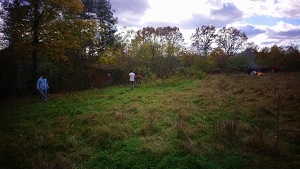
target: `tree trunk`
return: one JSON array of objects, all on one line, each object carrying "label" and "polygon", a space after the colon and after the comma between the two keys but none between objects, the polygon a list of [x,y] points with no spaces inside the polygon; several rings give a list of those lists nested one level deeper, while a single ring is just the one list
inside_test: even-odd
[{"label": "tree trunk", "polygon": [[33,17],[33,35],[32,48],[33,46],[32,55],[32,78],[33,80],[37,78],[37,56],[38,52],[39,34],[39,22],[40,16],[38,10],[38,1],[34,1]]}]

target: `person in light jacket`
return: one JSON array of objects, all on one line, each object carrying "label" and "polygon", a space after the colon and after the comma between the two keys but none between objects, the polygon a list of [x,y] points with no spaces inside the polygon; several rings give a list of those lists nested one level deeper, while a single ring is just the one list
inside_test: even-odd
[{"label": "person in light jacket", "polygon": [[135,72],[134,74],[132,70],[130,70],[129,77],[131,89],[132,91],[134,88],[134,84],[135,76]]},{"label": "person in light jacket", "polygon": [[47,91],[49,88],[47,80],[45,75],[43,75],[38,79],[37,84],[37,88],[39,92],[39,100],[44,99],[42,100],[46,101],[48,96],[48,91]]}]

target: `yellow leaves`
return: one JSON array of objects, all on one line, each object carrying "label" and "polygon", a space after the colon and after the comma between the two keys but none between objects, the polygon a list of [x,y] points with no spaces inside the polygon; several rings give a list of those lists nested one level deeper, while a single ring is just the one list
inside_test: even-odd
[{"label": "yellow leaves", "polygon": [[211,52],[210,56],[213,57],[226,57],[227,56],[225,52],[223,52],[225,51],[220,48],[216,48]]},{"label": "yellow leaves", "polygon": [[71,54],[78,53],[84,53],[84,47],[88,42],[93,40],[94,38],[93,34],[93,30],[95,23],[91,21],[87,21],[78,19],[73,19],[71,20],[54,20],[51,24],[47,24],[43,25],[42,29],[44,30],[41,36],[42,41],[44,48],[43,46],[42,52],[46,54],[46,56],[54,60],[58,61],[68,61]]},{"label": "yellow leaves", "polygon": [[216,66],[220,68],[221,66],[222,65],[226,63],[229,59],[228,55],[226,55],[226,53],[221,48],[217,48],[215,49],[214,49],[208,57],[208,60],[209,64]]},{"label": "yellow leaves", "polygon": [[101,64],[110,65],[116,65],[116,59],[118,55],[119,57],[119,52],[117,52],[111,49],[112,48],[107,48],[100,56],[99,60],[97,61],[101,63]]}]

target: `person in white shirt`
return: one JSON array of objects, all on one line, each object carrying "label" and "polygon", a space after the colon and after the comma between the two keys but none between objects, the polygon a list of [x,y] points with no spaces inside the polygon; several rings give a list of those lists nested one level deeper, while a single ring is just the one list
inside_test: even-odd
[{"label": "person in white shirt", "polygon": [[132,89],[133,91],[134,87],[135,73],[134,74],[132,70],[131,69],[129,74],[130,80],[131,91]]}]

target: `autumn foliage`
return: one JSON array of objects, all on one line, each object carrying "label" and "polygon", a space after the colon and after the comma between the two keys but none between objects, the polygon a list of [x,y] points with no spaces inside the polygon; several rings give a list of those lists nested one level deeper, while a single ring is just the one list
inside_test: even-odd
[{"label": "autumn foliage", "polygon": [[53,0],[27,1],[16,0],[12,1],[4,0],[1,13],[4,23],[1,33],[5,36],[1,37],[3,44],[0,54],[2,74],[0,78],[7,82],[2,86],[1,91],[10,91],[9,93],[15,95],[31,94],[34,90],[34,84],[39,74],[46,73],[53,90],[76,90],[89,88],[92,75],[90,68],[104,69],[109,71],[116,70],[124,73],[121,82],[127,83],[127,72],[132,69],[142,74],[144,79],[163,78],[169,78],[175,76],[183,76],[206,73],[239,72],[246,72],[249,67],[268,71],[272,65],[276,66],[278,71],[299,71],[300,56],[297,44],[292,44],[285,46],[276,46],[260,48],[252,42],[247,42],[248,38],[246,34],[233,27],[225,27],[218,29],[212,25],[204,25],[195,29],[195,33],[191,35],[191,44],[187,44],[179,28],[175,26],[155,27],[145,27],[139,30],[131,30],[124,28],[117,30],[116,26],[117,20],[114,16],[109,1],[104,0],[97,3],[91,3],[91,1],[64,0],[60,1]]}]

